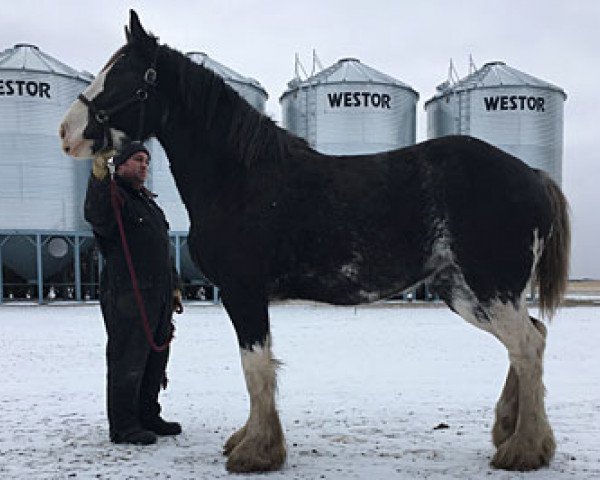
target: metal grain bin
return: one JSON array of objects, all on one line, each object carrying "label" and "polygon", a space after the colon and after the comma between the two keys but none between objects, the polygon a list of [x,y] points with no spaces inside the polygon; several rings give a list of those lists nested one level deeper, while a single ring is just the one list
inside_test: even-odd
[{"label": "metal grain bin", "polygon": [[88,227],[83,219],[82,202],[90,166],[90,161],[75,162],[62,153],[56,131],[65,111],[76,97],[92,80],[91,74],[79,72],[40,51],[35,45],[19,44],[0,53],[0,167],[2,171],[0,178],[0,224],[2,228],[25,229],[76,230]]},{"label": "metal grain bin", "polygon": [[288,83],[288,88],[280,98],[283,124],[289,131],[307,140],[310,145],[324,153],[341,155],[373,153],[414,144],[416,139],[416,106],[419,96],[411,87],[352,58],[343,58],[335,64],[304,80],[297,78]]},{"label": "metal grain bin", "polygon": [[[156,200],[164,210],[172,231],[187,231],[189,227],[188,215],[182,202],[170,171],[168,158],[158,141],[152,139],[147,143],[152,156],[150,175],[148,182],[149,188],[158,195]],[[193,61],[206,67],[220,76],[249,103],[260,112],[264,112],[268,95],[259,82],[251,78],[243,76],[214,60],[203,53],[191,52],[186,55]]]},{"label": "metal grain bin", "polygon": [[560,184],[562,176],[563,134],[563,113],[566,94],[562,89],[508,66],[502,62],[491,62],[455,83],[446,82],[438,86],[436,95],[424,104],[427,115],[428,138],[457,134],[478,137],[520,158],[532,167],[545,170]]},{"label": "metal grain bin", "polygon": [[[0,229],[30,231],[51,230],[56,232],[90,230],[83,217],[83,202],[87,180],[91,166],[89,161],[74,161],[63,154],[57,134],[57,130],[64,113],[79,93],[87,87],[93,78],[91,74],[77,71],[29,44],[19,44],[0,52],[0,171]],[[25,278],[31,278],[31,262],[24,259],[31,254],[31,242],[24,238],[14,238],[3,247],[3,262]],[[56,260],[57,255],[50,255],[48,272],[62,267],[63,263]],[[70,259],[70,255],[64,255],[66,262]]]},{"label": "metal grain bin", "polygon": [[242,75],[216,61],[203,52],[190,52],[185,55],[195,62],[211,70],[216,73],[224,79],[226,83],[239,93],[247,102],[260,112],[264,112],[266,102],[268,98],[268,94],[257,80]]}]

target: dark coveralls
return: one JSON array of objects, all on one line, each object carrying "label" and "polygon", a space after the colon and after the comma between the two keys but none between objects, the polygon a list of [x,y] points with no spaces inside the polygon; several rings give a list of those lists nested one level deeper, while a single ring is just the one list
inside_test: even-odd
[{"label": "dark coveralls", "polygon": [[[114,442],[142,428],[160,414],[158,396],[164,376],[170,349],[158,353],[151,349],[144,332],[110,197],[110,177],[100,180],[91,175],[88,184],[84,208],[86,220],[92,225],[97,244],[106,261],[100,280],[100,302],[108,339],[106,352],[107,358],[107,401],[110,436]],[[162,345],[170,336],[173,305],[173,290],[178,287],[178,279],[170,254],[169,228],[163,212],[146,189],[136,190],[117,176],[118,192],[124,201],[121,213],[127,240],[142,297],[156,344]]]}]

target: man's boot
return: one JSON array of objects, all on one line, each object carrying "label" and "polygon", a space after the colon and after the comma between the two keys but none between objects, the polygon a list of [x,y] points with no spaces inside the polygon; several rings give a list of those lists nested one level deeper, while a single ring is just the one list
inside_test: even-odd
[{"label": "man's boot", "polygon": [[156,443],[157,437],[155,433],[149,430],[139,429],[126,434],[118,434],[114,435],[111,439],[113,443],[120,444],[149,445]]},{"label": "man's boot", "polygon": [[159,416],[141,422],[142,426],[146,429],[152,432],[157,435],[161,436],[178,435],[182,432],[182,426],[177,422],[170,422],[166,421]]}]

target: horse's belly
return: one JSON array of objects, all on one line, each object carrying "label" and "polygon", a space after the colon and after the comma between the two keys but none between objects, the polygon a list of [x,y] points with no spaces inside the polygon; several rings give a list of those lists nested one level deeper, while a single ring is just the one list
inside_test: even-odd
[{"label": "horse's belly", "polygon": [[350,266],[344,265],[336,272],[327,273],[317,272],[307,272],[300,275],[287,275],[277,280],[271,289],[273,298],[284,299],[300,299],[311,300],[338,305],[354,305],[373,302],[396,294],[411,286],[410,281],[400,274],[394,277],[384,276],[376,278],[363,278],[360,273]]}]

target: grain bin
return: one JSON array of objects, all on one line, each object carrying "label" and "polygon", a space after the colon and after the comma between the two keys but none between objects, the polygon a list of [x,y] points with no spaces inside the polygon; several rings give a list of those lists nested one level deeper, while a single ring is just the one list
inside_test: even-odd
[{"label": "grain bin", "polygon": [[[0,52],[0,171],[0,229],[7,230],[37,232],[43,230],[59,232],[90,230],[83,217],[83,202],[87,180],[91,166],[89,161],[80,162],[69,159],[61,150],[57,135],[58,126],[65,112],[79,93],[87,87],[93,78],[91,74],[77,71],[40,50],[36,45],[19,44]],[[24,258],[30,256],[31,242],[26,238],[15,237],[3,247],[3,262],[25,278],[31,278],[35,273],[35,264]],[[57,238],[49,249],[44,249],[44,253],[48,258],[45,274],[60,268],[71,258],[65,250],[66,241]]]},{"label": "grain bin", "polygon": [[0,165],[3,173],[0,179],[0,197],[2,204],[0,211],[0,224],[3,228],[26,229],[75,230],[86,228],[81,207],[90,165],[90,161],[76,162],[69,159],[62,153],[57,136],[57,130],[65,111],[76,97],[92,80],[92,75],[77,71],[42,52],[34,45],[18,44],[0,53]]},{"label": "grain bin", "polygon": [[333,65],[304,80],[297,78],[288,83],[288,88],[280,98],[283,126],[291,132],[307,140],[311,146],[323,153],[342,155],[373,153],[414,144],[416,137],[416,106],[419,96],[411,87],[352,58],[343,58]]},{"label": "grain bin", "polygon": [[265,105],[268,98],[268,94],[257,80],[252,78],[243,76],[226,66],[216,61],[203,52],[190,52],[185,55],[195,62],[211,70],[223,78],[227,84],[237,91],[240,95],[244,99],[257,110],[260,112],[265,112]]},{"label": "grain bin", "polygon": [[520,158],[532,167],[545,170],[560,184],[562,176],[563,132],[563,113],[566,94],[562,89],[511,67],[502,62],[491,62],[455,83],[445,82],[439,86],[436,94],[426,104],[428,138],[457,134],[478,137]]}]

